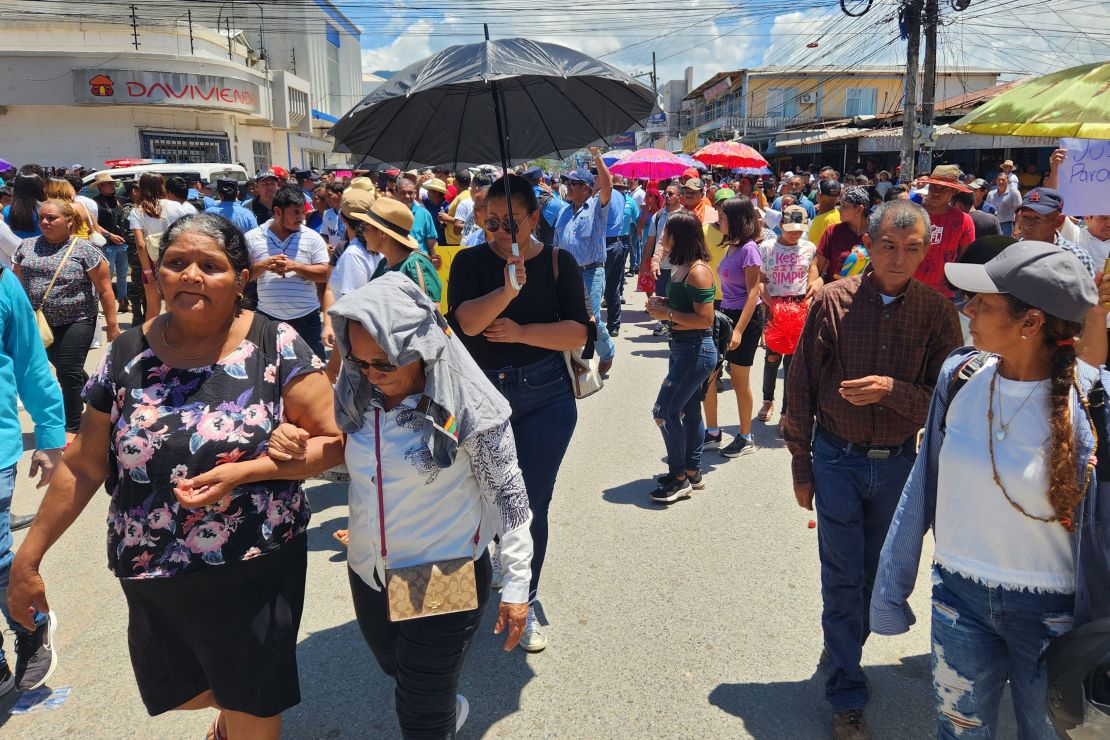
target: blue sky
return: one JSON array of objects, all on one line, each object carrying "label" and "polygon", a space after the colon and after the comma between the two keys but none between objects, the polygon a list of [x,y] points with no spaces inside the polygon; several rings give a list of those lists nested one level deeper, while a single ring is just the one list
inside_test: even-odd
[{"label": "blue sky", "polygon": [[[867,15],[857,19],[845,17],[834,0],[796,0],[789,4],[744,5],[723,0],[668,0],[656,3],[584,0],[568,5],[526,0],[472,0],[441,11],[428,11],[426,2],[397,0],[374,8],[347,2],[341,5],[363,29],[364,70],[395,70],[450,45],[480,41],[483,21],[490,23],[492,37],[522,36],[572,47],[631,73],[650,71],[652,50],[657,53],[659,84],[681,77],[684,67],[693,65],[695,86],[721,70],[775,64],[802,68],[825,64],[895,65],[904,60],[904,44],[897,39],[896,0],[876,0]],[[971,9],[957,15],[944,2],[943,15],[954,22],[942,28],[940,64],[947,67],[989,67],[1020,74],[1037,74],[1110,56],[1110,12],[1103,3],[1091,5],[1084,0],[1062,0],[1051,6],[1031,2],[1017,5],[1005,0],[973,0]],[[851,7],[861,8],[867,0],[849,0]]]}]

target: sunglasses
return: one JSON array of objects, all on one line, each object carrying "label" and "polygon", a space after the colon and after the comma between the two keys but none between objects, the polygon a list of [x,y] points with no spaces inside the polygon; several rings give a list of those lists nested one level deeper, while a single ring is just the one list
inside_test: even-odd
[{"label": "sunglasses", "polygon": [[349,352],[345,359],[349,362],[360,368],[361,370],[366,371],[373,369],[379,372],[390,373],[397,371],[400,367],[387,362],[369,362],[355,357]]},{"label": "sunglasses", "polygon": [[491,232],[495,232],[501,229],[505,232],[510,234],[514,231],[519,229],[519,225],[514,221],[507,219],[503,221],[496,217],[489,217],[484,220],[485,229]]},{"label": "sunglasses", "polygon": [[680,194],[676,191],[668,191],[665,193],[666,197],[676,197]]}]

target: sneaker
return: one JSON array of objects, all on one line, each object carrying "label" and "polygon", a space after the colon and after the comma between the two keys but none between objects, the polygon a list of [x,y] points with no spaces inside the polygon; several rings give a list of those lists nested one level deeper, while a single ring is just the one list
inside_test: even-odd
[{"label": "sneaker", "polygon": [[755,452],[756,448],[753,441],[744,438],[743,436],[738,435],[733,438],[730,444],[721,450],[721,454],[728,458],[733,458],[751,454]]},{"label": "sneaker", "polygon": [[53,647],[54,632],[57,626],[56,612],[50,611],[47,615],[47,619],[35,632],[27,634],[16,633],[16,652],[17,656],[15,678],[19,691],[26,692],[39,688],[45,684],[57,666],[57,654]]},{"label": "sneaker", "polygon": [[721,449],[722,433],[718,430],[715,435],[707,430],[704,437],[703,446],[703,450],[712,450]]},{"label": "sneaker", "polygon": [[463,726],[468,717],[469,711],[469,705],[467,700],[463,695],[459,694],[457,695],[456,718],[456,734]]},{"label": "sneaker", "polygon": [[650,494],[651,499],[658,503],[670,504],[679,500],[690,498],[692,487],[691,481],[686,479],[678,480],[672,477],[668,477],[665,481],[660,482],[659,487]]},{"label": "sneaker", "polygon": [[654,336],[662,336],[668,333],[668,328],[661,321],[655,328],[652,332]]},{"label": "sneaker", "polygon": [[547,639],[541,630],[535,615],[534,607],[529,606],[528,615],[525,629],[520,644],[521,648],[530,653],[535,653],[543,651],[547,646]]},{"label": "sneaker", "polygon": [[834,713],[833,730],[832,736],[834,740],[869,740],[870,735],[863,710],[859,709],[854,709]]},{"label": "sneaker", "polygon": [[705,487],[705,483],[702,474],[699,472],[692,476],[688,475],[686,480],[690,483],[692,490],[703,490]]},{"label": "sneaker", "polygon": [[10,529],[14,532],[29,527],[33,522],[35,518],[35,514],[30,514],[26,515],[11,516],[10,521]]},{"label": "sneaker", "polygon": [[13,690],[15,686],[15,679],[5,659],[0,655],[0,697],[4,696]]}]

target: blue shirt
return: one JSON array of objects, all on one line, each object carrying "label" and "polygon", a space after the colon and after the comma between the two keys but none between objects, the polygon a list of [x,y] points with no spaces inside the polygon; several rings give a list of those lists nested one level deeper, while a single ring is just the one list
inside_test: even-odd
[{"label": "blue shirt", "polygon": [[538,201],[542,202],[543,198],[550,194],[550,200],[542,207],[541,212],[543,218],[550,226],[555,226],[562,210],[569,205],[557,195],[545,190],[537,186],[532,186]]},{"label": "blue shirt", "polygon": [[625,196],[619,190],[612,190],[608,213],[606,234],[606,238],[619,237],[627,234],[627,229],[625,225]]},{"label": "blue shirt", "polygon": [[211,197],[206,195],[202,197],[198,191],[192,188],[191,187],[188,191],[186,200],[192,201],[202,198],[205,212],[206,211],[216,205],[217,201]]},{"label": "blue shirt", "polygon": [[559,213],[555,229],[554,246],[568,251],[576,260],[580,266],[597,263],[604,263],[606,258],[605,252],[606,228],[612,203],[602,206],[599,195],[595,195],[590,198],[577,210],[570,204]]},{"label": "blue shirt", "polygon": [[[38,329],[34,312],[21,283],[12,270],[0,268],[0,469],[17,464],[24,450],[17,398],[21,399],[35,426],[35,448],[42,450],[61,448],[66,444],[64,410],[60,388],[51,371]],[[8,547],[12,543],[7,533]]]},{"label": "blue shirt", "polygon": [[[804,208],[808,214],[808,218],[812,221],[816,214],[815,208],[812,202],[804,196],[798,195],[794,195],[797,204]],[[781,213],[782,209],[782,196],[778,196],[774,201],[771,208]],[[777,228],[776,232],[782,234]]]},{"label": "blue shirt", "polygon": [[432,216],[430,212],[420,204],[414,202],[411,208],[414,218],[414,223],[412,228],[410,234],[416,241],[422,253],[428,254],[428,250],[426,244],[426,240],[429,239],[438,241],[437,230]]},{"label": "blue shirt", "polygon": [[[31,231],[23,231],[11,229],[14,234],[22,239],[40,236],[41,232],[39,226],[39,221],[36,207],[34,223],[35,228]],[[10,213],[11,205],[3,207],[2,212],[3,220],[10,226]]]},{"label": "blue shirt", "polygon": [[258,228],[258,224],[253,212],[233,201],[221,201],[205,209],[205,213],[212,213],[220,215],[227,219],[245,234],[254,229]]},{"label": "blue shirt", "polygon": [[630,236],[633,228],[638,222],[640,215],[640,208],[634,199],[630,195],[625,197],[624,226],[624,230],[621,236]]}]

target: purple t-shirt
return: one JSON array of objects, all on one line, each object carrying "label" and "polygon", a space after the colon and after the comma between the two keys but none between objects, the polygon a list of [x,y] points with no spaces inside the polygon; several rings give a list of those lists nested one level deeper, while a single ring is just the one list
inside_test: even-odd
[{"label": "purple t-shirt", "polygon": [[758,246],[755,241],[749,241],[738,249],[733,249],[723,258],[718,267],[718,273],[721,281],[722,297],[722,308],[736,310],[741,310],[747,301],[748,293],[745,269],[754,266],[761,266],[762,262]]}]

